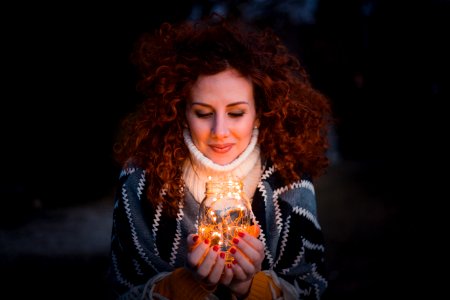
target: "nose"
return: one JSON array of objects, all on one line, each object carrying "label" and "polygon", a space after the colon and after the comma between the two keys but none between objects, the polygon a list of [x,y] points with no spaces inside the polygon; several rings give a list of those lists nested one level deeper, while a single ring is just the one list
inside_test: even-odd
[{"label": "nose", "polygon": [[227,137],[229,134],[229,130],[227,124],[226,119],[219,116],[216,116],[214,119],[214,123],[212,127],[212,135],[219,139],[222,138]]}]

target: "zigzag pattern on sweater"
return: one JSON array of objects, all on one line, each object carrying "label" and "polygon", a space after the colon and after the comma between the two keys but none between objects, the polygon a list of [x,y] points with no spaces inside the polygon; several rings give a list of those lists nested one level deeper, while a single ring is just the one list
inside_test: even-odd
[{"label": "zigzag pattern on sweater", "polygon": [[[317,270],[317,266],[316,264],[312,264],[312,275],[317,279],[322,282],[325,286],[328,286],[328,283],[326,279],[322,276],[320,274]],[[316,291],[317,295],[319,292],[317,289]],[[318,288],[317,286],[316,284],[316,288]]]},{"label": "zigzag pattern on sweater", "polygon": [[[267,246],[266,237],[264,231],[264,229],[260,226],[259,221],[256,221],[256,223],[260,229],[260,233],[259,238],[263,244],[264,246],[264,250],[265,256],[269,262],[270,267],[272,268],[274,261],[273,262],[273,257],[270,251]],[[258,184],[258,188],[263,198],[265,207],[267,207],[267,193],[265,188],[261,180]],[[267,179],[273,172],[274,168],[272,167],[265,172],[263,176],[266,176]]]},{"label": "zigzag pattern on sweater", "polygon": [[[309,276],[311,276],[322,283],[326,289],[327,285],[328,287],[328,283],[326,279],[317,271],[317,266],[314,262],[312,265],[311,263],[311,271],[308,273],[303,275],[302,278],[305,279]],[[302,242],[305,248],[312,250],[314,250],[324,252],[325,248],[321,245],[314,244],[302,237]],[[320,289],[319,285],[317,283],[313,284],[313,285],[316,297],[316,299],[320,300]],[[310,295],[311,292],[309,288],[309,290],[302,290],[302,294],[306,295]]]},{"label": "zigzag pattern on sweater", "polygon": [[131,232],[133,243],[138,251],[139,254],[145,261],[147,263],[157,272],[158,272],[158,270],[152,263],[145,253],[145,252],[142,246],[139,242],[136,230],[134,226],[133,217],[131,213],[130,205],[126,191],[125,185],[122,189],[122,195],[124,206],[125,212],[127,217]]},{"label": "zigzag pattern on sweater", "polygon": [[279,195],[293,189],[299,189],[304,188],[310,190],[315,196],[315,190],[313,185],[312,182],[303,179],[303,180],[292,183],[287,186],[284,186],[279,188],[274,191],[274,198],[278,198]]},{"label": "zigzag pattern on sweater", "polygon": [[[126,168],[122,169],[119,175],[119,179],[123,178],[123,177],[131,174],[135,172],[136,170],[136,168]],[[114,205],[114,209],[116,209],[118,205],[118,201],[115,201]],[[138,192],[140,196],[141,193]],[[145,171],[142,172],[145,174]]]},{"label": "zigzag pattern on sweater", "polygon": [[315,190],[313,185],[311,181],[304,179],[300,180],[302,181],[297,181],[288,185],[288,189],[284,190],[285,191],[292,189],[297,189],[304,188],[310,190],[315,196]]},{"label": "zigzag pattern on sweater", "polygon": [[261,181],[264,180],[265,180],[271,176],[275,171],[276,170],[276,166],[274,165],[265,170],[261,177]]},{"label": "zigzag pattern on sweater", "polygon": [[[312,264],[312,268],[311,273],[305,274],[305,275],[301,277],[306,280],[308,276],[311,276],[316,279],[323,283],[325,288],[329,285],[328,284],[327,280],[318,273],[316,264]],[[314,287],[315,295],[317,300],[320,300],[320,288],[318,284],[317,283],[312,285],[313,289]],[[308,288],[310,289],[300,289],[300,294],[302,294],[308,297],[311,293],[311,287]]]},{"label": "zigzag pattern on sweater", "polygon": [[176,258],[176,256],[178,252],[178,248],[182,237],[181,226],[181,222],[184,216],[183,207],[184,207],[183,202],[184,201],[180,201],[179,206],[179,210],[177,214],[176,223],[177,223],[177,227],[171,253],[171,258],[169,264],[172,266],[174,266]]},{"label": "zigzag pattern on sweater", "polygon": [[159,256],[159,251],[156,244],[157,234],[159,227],[160,220],[162,213],[163,204],[162,203],[158,203],[158,205],[155,211],[154,219],[153,220],[152,231],[154,246],[155,255]]},{"label": "zigzag pattern on sweater", "polygon": [[293,211],[298,214],[302,216],[303,216],[314,224],[316,228],[320,230],[321,228],[317,220],[313,214],[309,211],[302,207],[295,206],[297,207],[293,207]]},{"label": "zigzag pattern on sweater", "polygon": [[310,241],[303,238],[302,240],[303,242],[304,247],[311,250],[316,250],[324,252],[325,250],[324,246],[322,245],[317,244],[310,242]]},{"label": "zigzag pattern on sweater", "polygon": [[278,201],[278,198],[280,194],[290,189],[288,186],[285,186],[275,190],[273,196],[272,200],[274,204],[275,210],[275,218],[277,226],[278,232],[278,234],[280,234],[282,229],[283,223],[282,217]]},{"label": "zigzag pattern on sweater", "polygon": [[296,257],[294,261],[291,265],[290,267],[282,269],[281,272],[282,274],[287,275],[291,269],[297,266],[301,261],[304,256],[304,248],[302,247],[300,252],[299,253]]},{"label": "zigzag pattern on sweater", "polygon": [[[130,175],[131,174],[135,172],[136,170],[136,168],[125,168],[123,169],[122,169],[119,175],[119,179],[120,179],[124,176]],[[145,174],[145,171],[144,172]]]},{"label": "zigzag pattern on sweater", "polygon": [[305,188],[309,190],[315,195],[315,190],[313,185],[311,181],[305,180],[301,180],[301,182],[300,183],[296,182],[292,184],[291,183],[291,188]]},{"label": "zigzag pattern on sweater", "polygon": [[[314,278],[323,284],[324,288],[328,287],[328,283],[326,279],[322,276],[321,276],[317,270],[317,266],[315,263],[311,264],[311,271],[299,277],[303,280],[308,280],[309,276]],[[309,296],[312,292],[311,288],[314,288],[314,293],[316,300],[320,300],[320,292],[321,288],[320,288],[319,284],[315,283],[310,286],[309,288],[305,289],[301,289],[298,284],[299,283],[295,282],[295,286],[297,290],[298,290],[300,295]]]},{"label": "zigzag pattern on sweater", "polygon": [[129,281],[123,278],[123,277],[119,269],[117,258],[117,257],[113,251],[111,254],[112,265],[114,270],[115,277],[116,275],[116,280],[118,281],[129,288],[133,287],[133,284]]},{"label": "zigzag pattern on sweater", "polygon": [[[307,288],[309,289],[303,289],[299,288],[299,295],[303,296],[302,295],[306,297],[311,295],[312,291],[311,293],[311,287]],[[316,297],[316,300],[318,300],[321,298]],[[317,285],[313,288],[315,288],[316,291]]]},{"label": "zigzag pattern on sweater", "polygon": [[284,186],[279,188],[274,191],[273,200],[272,200],[274,204],[275,210],[275,218],[277,226],[278,232],[280,235],[283,225],[283,220],[280,208],[278,199],[280,194],[282,194],[290,190],[304,188],[310,190],[314,195],[315,193],[312,183],[306,180],[301,180],[300,182],[298,181],[288,185],[289,186]]},{"label": "zigzag pattern on sweater", "polygon": [[273,267],[277,267],[276,266],[281,259],[284,253],[289,235],[290,223],[291,215],[289,215],[286,220],[286,221],[283,233],[281,240],[280,250],[278,256],[277,260],[274,264]]},{"label": "zigzag pattern on sweater", "polygon": [[[263,243],[265,256],[263,265],[266,270],[271,270],[279,275],[286,275],[289,283],[299,292],[320,295],[326,282],[325,278],[321,276],[323,261],[321,257],[325,249],[321,242],[320,226],[315,216],[307,207],[314,207],[314,187],[309,180],[301,180],[284,186],[275,166],[266,165],[255,193],[252,215],[253,223],[260,228],[259,240]],[[184,239],[188,233],[198,229],[198,219],[194,220],[196,203],[192,197],[185,197],[183,202],[179,204],[176,218],[169,218],[164,215],[163,205],[159,204],[152,209],[138,203],[142,201],[148,201],[144,188],[145,176],[141,176],[142,169],[129,168],[122,172],[122,176],[136,173],[131,177],[122,181],[122,190],[117,195],[116,202],[119,203],[113,225],[112,271],[117,288],[125,291],[145,283],[146,278],[151,278],[160,272],[169,272],[174,268],[182,267],[185,263]],[[291,190],[285,200],[301,198],[299,206],[293,207],[288,203],[284,203],[282,194]],[[123,239],[130,242],[122,243],[118,241]],[[309,257],[310,251],[318,251]],[[165,195],[166,190],[161,190],[160,194]],[[161,243],[156,244],[156,236]],[[315,226],[308,226],[310,221]],[[144,221],[142,217],[150,219]],[[297,246],[303,242],[302,247]],[[141,211],[148,208],[148,211]]]},{"label": "zigzag pattern on sweater", "polygon": [[145,172],[142,172],[141,176],[140,177],[138,182],[137,191],[138,199],[141,200],[141,197],[143,193],[145,186],[146,179],[145,176]]},{"label": "zigzag pattern on sweater", "polygon": [[135,269],[136,270],[138,275],[144,275],[144,273],[143,273],[141,268],[139,264],[136,260],[133,260],[133,264]]}]

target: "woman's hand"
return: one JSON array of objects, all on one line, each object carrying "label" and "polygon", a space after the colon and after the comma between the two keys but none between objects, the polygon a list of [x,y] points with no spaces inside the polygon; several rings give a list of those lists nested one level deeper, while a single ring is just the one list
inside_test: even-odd
[{"label": "woman's hand", "polygon": [[239,232],[237,237],[233,239],[234,246],[229,250],[234,258],[232,266],[233,274],[233,278],[229,286],[232,292],[238,296],[242,296],[248,293],[254,275],[261,270],[261,266],[264,259],[264,245],[257,237],[259,234],[259,228],[257,225],[253,225],[247,232]]},{"label": "woman's hand", "polygon": [[202,240],[198,235],[190,234],[187,238],[187,245],[189,250],[187,256],[187,263],[189,268],[194,274],[199,281],[209,287],[212,287],[218,284],[221,279],[230,282],[233,276],[231,268],[225,266],[225,253],[220,251],[217,245],[210,247],[210,242],[208,239]]}]

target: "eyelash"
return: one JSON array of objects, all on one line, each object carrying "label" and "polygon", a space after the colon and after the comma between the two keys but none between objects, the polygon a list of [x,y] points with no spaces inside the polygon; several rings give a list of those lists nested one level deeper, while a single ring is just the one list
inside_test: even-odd
[{"label": "eyelash", "polygon": [[[231,112],[227,114],[232,118],[236,118],[241,117],[246,113],[242,112]],[[198,118],[207,118],[213,115],[213,113],[205,113],[197,112],[195,113]]]},{"label": "eyelash", "polygon": [[204,118],[210,115],[212,113],[206,113],[206,114],[198,112],[195,112],[195,115],[200,118]]},{"label": "eyelash", "polygon": [[234,118],[241,117],[244,115],[244,112],[235,112],[231,113],[230,111],[229,115]]}]

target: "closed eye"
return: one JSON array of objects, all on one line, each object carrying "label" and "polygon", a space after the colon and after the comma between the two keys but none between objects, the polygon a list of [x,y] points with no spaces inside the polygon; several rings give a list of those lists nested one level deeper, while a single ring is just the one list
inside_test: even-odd
[{"label": "closed eye", "polygon": [[199,118],[207,118],[213,115],[213,113],[211,112],[205,113],[197,111],[196,113],[195,111],[195,115]]},{"label": "closed eye", "polygon": [[240,111],[242,112],[229,112],[228,115],[233,118],[242,117],[244,114],[244,112]]}]

